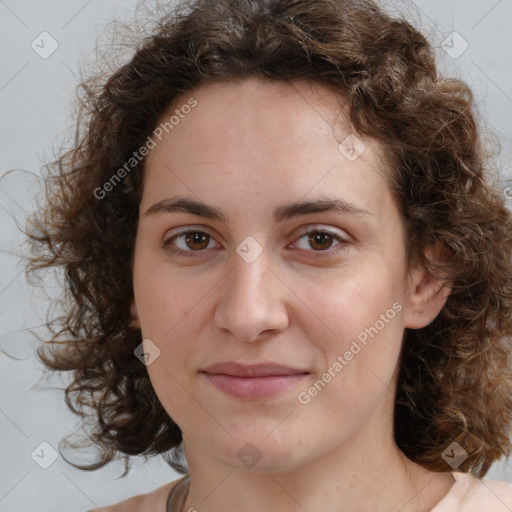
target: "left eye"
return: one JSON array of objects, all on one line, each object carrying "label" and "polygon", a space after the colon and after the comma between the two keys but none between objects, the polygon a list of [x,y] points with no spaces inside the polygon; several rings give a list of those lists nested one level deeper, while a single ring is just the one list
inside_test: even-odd
[{"label": "left eye", "polygon": [[[306,233],[297,240],[305,240],[307,245],[312,248],[313,248],[314,252],[327,252],[327,250],[331,248],[334,242],[336,241],[339,243],[336,245],[342,245],[347,242],[341,238],[337,235],[328,231],[322,230],[314,230]],[[308,247],[298,247],[302,249],[308,250]],[[299,244],[297,243],[294,245],[299,246]]]}]

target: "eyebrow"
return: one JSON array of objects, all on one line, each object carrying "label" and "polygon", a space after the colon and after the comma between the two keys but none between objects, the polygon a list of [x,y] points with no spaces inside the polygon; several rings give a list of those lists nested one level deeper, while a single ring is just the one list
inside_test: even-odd
[{"label": "eyebrow", "polygon": [[[312,201],[303,201],[286,203],[280,206],[275,208],[273,213],[275,221],[281,221],[302,215],[332,211],[345,213],[350,215],[373,216],[371,212],[360,208],[350,203],[340,199],[320,199]],[[144,215],[149,216],[158,213],[171,213],[176,212],[189,213],[210,219],[227,223],[227,216],[218,208],[200,201],[184,198],[173,198],[160,201],[150,206]]]}]

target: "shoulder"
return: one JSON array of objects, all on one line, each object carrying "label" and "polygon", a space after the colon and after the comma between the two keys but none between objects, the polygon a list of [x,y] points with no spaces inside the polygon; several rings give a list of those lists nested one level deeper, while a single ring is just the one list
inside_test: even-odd
[{"label": "shoulder", "polygon": [[432,512],[480,512],[484,510],[487,512],[509,512],[512,508],[512,483],[475,478],[477,477],[466,473],[454,472],[453,475],[455,482],[447,495]]},{"label": "shoulder", "polygon": [[108,506],[102,506],[92,510],[87,511],[89,512],[145,512],[149,511],[154,512],[166,512],[166,506],[168,497],[173,488],[181,481],[189,476],[185,474],[182,478],[160,487],[148,493],[134,496],[116,504]]}]

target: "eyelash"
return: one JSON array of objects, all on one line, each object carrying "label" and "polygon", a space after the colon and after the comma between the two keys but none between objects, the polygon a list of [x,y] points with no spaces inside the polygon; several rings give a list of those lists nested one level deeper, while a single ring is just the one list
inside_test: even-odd
[{"label": "eyelash", "polygon": [[[188,234],[201,234],[206,235],[212,239],[214,238],[207,232],[194,228],[188,228],[163,241],[162,247],[173,254],[186,257],[200,257],[204,252],[204,250],[196,250],[198,251],[190,250],[186,251],[179,249],[174,249],[170,247],[175,240],[185,236]],[[346,249],[346,246],[350,244],[347,240],[332,232],[326,229],[320,228],[315,228],[301,234],[297,241],[309,235],[316,234],[323,234],[332,236],[334,240],[339,242],[338,246],[342,247],[339,251],[341,252]],[[334,252],[339,252],[338,250],[330,248],[331,249],[323,251],[321,250],[316,251],[312,250],[307,252],[321,253],[318,255],[313,256],[315,257],[323,257],[332,256]]]}]

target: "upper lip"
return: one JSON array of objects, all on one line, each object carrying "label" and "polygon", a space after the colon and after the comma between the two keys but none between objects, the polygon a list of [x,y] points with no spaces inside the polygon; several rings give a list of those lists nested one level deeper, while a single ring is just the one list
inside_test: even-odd
[{"label": "upper lip", "polygon": [[276,376],[300,374],[308,373],[307,371],[289,367],[276,363],[271,362],[252,365],[246,365],[234,362],[222,362],[210,366],[203,370],[203,372],[214,374],[222,374],[241,377],[255,377]]}]

